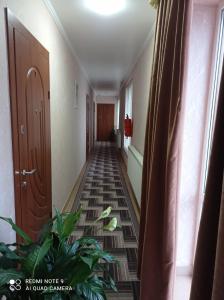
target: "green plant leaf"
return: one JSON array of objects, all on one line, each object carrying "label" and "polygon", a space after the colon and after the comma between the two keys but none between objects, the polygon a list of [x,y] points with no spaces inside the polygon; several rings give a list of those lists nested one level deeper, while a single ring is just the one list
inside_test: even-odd
[{"label": "green plant leaf", "polygon": [[11,279],[21,279],[25,278],[25,275],[21,272],[17,271],[13,269],[7,269],[9,270],[1,269],[0,270],[0,287],[6,284],[8,284]]},{"label": "green plant leaf", "polygon": [[77,251],[80,246],[80,244],[79,240],[77,240],[72,244],[71,243],[70,248],[68,252],[68,255],[72,256],[76,254]]},{"label": "green plant leaf", "polygon": [[77,292],[72,292],[70,296],[70,300],[83,300],[85,299],[80,296],[75,293]]},{"label": "green plant leaf", "polygon": [[80,218],[81,212],[81,210],[78,211],[74,213],[71,213],[67,215],[63,222],[62,229],[62,238],[68,238],[73,231],[74,231],[76,223],[77,223]]},{"label": "green plant leaf", "polygon": [[38,243],[40,244],[44,243],[43,242],[47,237],[48,236],[49,236],[52,231],[53,224],[56,218],[56,216],[55,216],[51,219],[45,224],[44,225],[41,231],[40,232],[39,238],[38,239]]},{"label": "green plant leaf", "polygon": [[19,260],[23,259],[23,258],[19,256],[14,252],[16,251],[12,251],[6,244],[2,243],[0,243],[0,253],[5,257],[12,260]]},{"label": "green plant leaf", "polygon": [[20,228],[13,222],[11,218],[5,218],[0,216],[0,220],[1,219],[5,221],[10,224],[13,230],[21,237],[22,237],[25,242],[25,243],[29,244],[33,242],[31,238]]},{"label": "green plant leaf", "polygon": [[18,265],[18,260],[16,260],[10,259],[4,256],[0,256],[0,267],[4,269],[10,269],[14,268],[16,269]]},{"label": "green plant leaf", "polygon": [[109,253],[102,250],[98,250],[97,249],[96,254],[99,258],[104,260],[109,263],[116,262],[116,261],[115,257],[110,254]]},{"label": "green plant leaf", "polygon": [[[54,218],[47,223],[44,227],[37,243],[33,243],[31,239],[24,234],[26,242],[24,245],[17,245],[17,249],[13,251],[11,247],[0,242],[0,268],[0,282],[4,283],[0,288],[0,292],[5,291],[7,280],[19,278],[55,278],[64,279],[66,284],[73,287],[73,291],[69,293],[65,291],[47,291],[44,293],[38,291],[35,296],[31,291],[26,295],[32,299],[54,300],[58,299],[95,300],[106,300],[104,289],[111,288],[117,290],[113,280],[101,266],[108,267],[108,264],[116,261],[114,257],[107,252],[103,251],[98,241],[93,238],[85,236],[78,239],[72,244],[69,243],[69,237],[74,230],[75,226],[80,218],[81,210],[75,213],[69,213],[61,214],[56,209],[56,214]],[[111,211],[111,207],[109,207],[101,214],[100,219],[107,218]],[[108,230],[116,226],[113,218],[108,225]],[[106,278],[100,277],[94,274],[99,271],[106,275]],[[4,219],[9,223],[18,230],[17,226],[9,219]]]},{"label": "green plant leaf", "polygon": [[35,274],[35,271],[37,267],[42,260],[45,256],[49,250],[52,244],[52,238],[50,237],[48,237],[41,246],[37,245],[34,249],[28,256],[25,260],[22,266],[23,266],[24,270],[33,278]]},{"label": "green plant leaf", "polygon": [[[41,299],[45,300],[60,300],[67,299],[66,296],[58,292],[53,292],[49,293],[47,290],[46,292],[44,292],[42,296]],[[40,299],[40,298],[34,298],[36,299]],[[47,294],[48,293],[50,294]]]},{"label": "green plant leaf", "polygon": [[115,291],[115,292],[119,292],[118,291],[116,287],[116,285],[114,281],[110,275],[106,276],[106,280],[105,277],[103,278],[102,279],[104,285],[107,289],[111,289]]},{"label": "green plant leaf", "polygon": [[30,253],[36,248],[36,244],[34,243],[30,244],[20,245],[18,245],[17,250],[18,255],[22,256],[23,257],[27,257],[29,254]]},{"label": "green plant leaf", "polygon": [[106,297],[104,291],[102,287],[102,283],[98,280],[97,281],[94,277],[90,278],[84,282],[76,285],[76,290],[78,294],[78,295],[83,296],[84,299],[93,300],[106,300]]},{"label": "green plant leaf", "polygon": [[0,299],[8,299],[12,300],[16,298],[12,297],[12,293],[11,292],[8,288],[7,286],[7,288],[3,287],[0,287]]},{"label": "green plant leaf", "polygon": [[67,239],[74,230],[76,224],[80,218],[81,213],[81,209],[76,212],[72,213],[60,213],[56,208],[56,214],[55,219],[53,225],[52,231],[57,233],[59,237],[60,241],[60,245],[64,240],[65,239]]},{"label": "green plant leaf", "polygon": [[81,260],[88,265],[90,269],[92,269],[93,263],[93,259],[90,255],[89,257],[87,256],[80,256]]},{"label": "green plant leaf", "polygon": [[60,213],[57,209],[55,209],[56,213],[55,219],[56,231],[60,237],[60,238],[62,237],[63,223],[62,215]]},{"label": "green plant leaf", "polygon": [[101,259],[102,259],[109,263],[116,262],[116,258],[112,255],[104,251],[101,251],[100,255],[101,253]]},{"label": "green plant leaf", "polygon": [[81,247],[86,246],[90,247],[88,246],[93,246],[97,249],[101,249],[101,247],[99,243],[95,239],[87,237],[83,237],[77,240],[77,243],[78,241]]},{"label": "green plant leaf", "polygon": [[75,266],[72,268],[70,276],[69,285],[73,287],[77,284],[83,282],[90,276],[92,272],[87,264],[82,261],[78,261]]},{"label": "green plant leaf", "polygon": [[96,262],[100,259],[102,259],[107,262],[110,263],[117,262],[115,258],[115,257],[108,253],[100,249],[88,248],[84,248],[86,249],[81,249],[81,251],[80,251],[83,256],[90,256],[94,258],[94,262]]},{"label": "green plant leaf", "polygon": [[104,210],[96,220],[95,222],[98,222],[99,220],[107,218],[110,214],[112,210],[112,207],[109,206],[106,210]]},{"label": "green plant leaf", "polygon": [[103,229],[111,232],[115,230],[117,226],[117,218],[115,217],[113,217],[109,223],[103,227]]}]

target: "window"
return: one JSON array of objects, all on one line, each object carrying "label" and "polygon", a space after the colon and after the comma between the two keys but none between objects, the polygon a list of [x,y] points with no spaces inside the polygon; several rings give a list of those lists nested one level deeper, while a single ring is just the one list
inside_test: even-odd
[{"label": "window", "polygon": [[[180,154],[178,196],[178,231],[177,254],[177,270],[178,274],[190,275],[192,271],[196,243],[201,214],[201,210],[204,200],[204,189],[206,182],[207,172],[212,140],[216,110],[220,81],[220,73],[222,65],[224,42],[224,13],[219,14],[219,27],[214,26],[217,21],[217,10],[212,6],[194,4],[193,8],[193,12],[187,63],[188,64],[186,81],[185,82],[185,102],[182,121],[183,123],[180,148]],[[214,43],[215,38],[217,42]]]},{"label": "window", "polygon": [[[127,87],[125,93],[125,115],[124,117],[126,118],[127,114],[129,118],[132,118],[132,109],[133,91],[133,85],[131,82]],[[124,135],[124,149],[126,152],[126,153],[128,152],[128,148],[131,143],[131,137],[125,137]]]},{"label": "window", "polygon": [[205,192],[206,183],[207,179],[209,163],[211,151],[213,135],[215,120],[216,113],[217,103],[219,92],[220,83],[222,67],[223,66],[224,48],[224,9],[222,9],[221,13],[221,17],[217,42],[217,46],[215,62],[214,70],[213,81],[210,98],[209,116],[208,117],[209,122],[207,136],[206,147],[205,160],[205,164],[203,182],[203,192]]}]

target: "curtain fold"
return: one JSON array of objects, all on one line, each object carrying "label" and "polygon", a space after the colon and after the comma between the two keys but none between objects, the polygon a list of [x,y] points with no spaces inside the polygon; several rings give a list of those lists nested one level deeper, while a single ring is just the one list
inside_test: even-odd
[{"label": "curtain fold", "polygon": [[160,2],[158,9],[152,74],[149,101],[149,105],[146,130],[143,172],[139,250],[139,260],[138,273],[141,281],[140,286],[140,300],[171,300],[173,297],[173,287],[175,271],[176,237],[176,224],[178,168],[178,138],[180,126],[180,112],[182,104],[182,92],[184,71],[185,51],[185,46],[187,38],[188,18],[190,0],[168,0]]},{"label": "curtain fold", "polygon": [[217,110],[211,155],[210,159],[208,176],[206,186],[205,196],[199,232],[194,267],[190,300],[196,300],[200,299],[207,300],[224,300],[224,179],[223,175],[224,171],[224,66],[223,66]]}]

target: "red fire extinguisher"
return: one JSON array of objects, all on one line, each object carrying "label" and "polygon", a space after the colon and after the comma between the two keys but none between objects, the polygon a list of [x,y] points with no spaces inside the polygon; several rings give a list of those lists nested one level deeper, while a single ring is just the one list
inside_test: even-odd
[{"label": "red fire extinguisher", "polygon": [[124,121],[124,133],[126,137],[132,137],[133,125],[132,118],[131,120],[127,114],[126,117]]}]

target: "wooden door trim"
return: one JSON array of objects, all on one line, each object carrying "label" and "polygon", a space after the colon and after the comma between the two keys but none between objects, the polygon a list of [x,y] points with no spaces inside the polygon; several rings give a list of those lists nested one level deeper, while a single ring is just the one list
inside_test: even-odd
[{"label": "wooden door trim", "polygon": [[[6,29],[7,39],[8,61],[8,67],[10,103],[11,115],[12,144],[13,156],[13,166],[14,186],[15,208],[15,212],[16,224],[21,227],[23,227],[22,216],[21,194],[21,175],[16,173],[21,170],[19,156],[20,151],[19,138],[19,131],[18,112],[19,108],[18,108],[16,84],[15,59],[15,46],[13,43],[14,27],[24,36],[29,38],[34,43],[39,46],[38,50],[49,60],[49,53],[41,44],[21,23],[8,8],[5,8],[5,13]],[[50,199],[52,203],[51,179],[50,177]],[[51,171],[51,153],[49,153],[49,167]],[[49,99],[50,95],[49,91],[45,91],[49,95],[44,95]],[[22,241],[17,235],[17,242]],[[48,133],[48,139],[50,139],[50,129]],[[49,90],[50,88],[50,83],[48,82]]]},{"label": "wooden door trim", "polygon": [[86,161],[88,160],[90,149],[90,98],[88,94],[86,94]]},{"label": "wooden door trim", "polygon": [[[16,208],[21,205],[20,175],[16,175],[16,171],[21,169],[20,166],[19,154],[20,150],[19,143],[18,120],[17,112],[18,108],[16,93],[16,81],[15,66],[14,68],[15,62],[15,57],[14,46],[12,43],[11,32],[10,28],[12,25],[10,24],[17,24],[20,29],[20,24],[12,14],[9,9],[5,8],[5,12],[7,39],[8,53],[9,87],[10,98],[11,116],[12,139],[13,161],[13,168],[14,186],[15,208],[15,212],[16,224],[22,228],[22,217],[21,210]],[[18,235],[17,238],[18,241]]]}]

